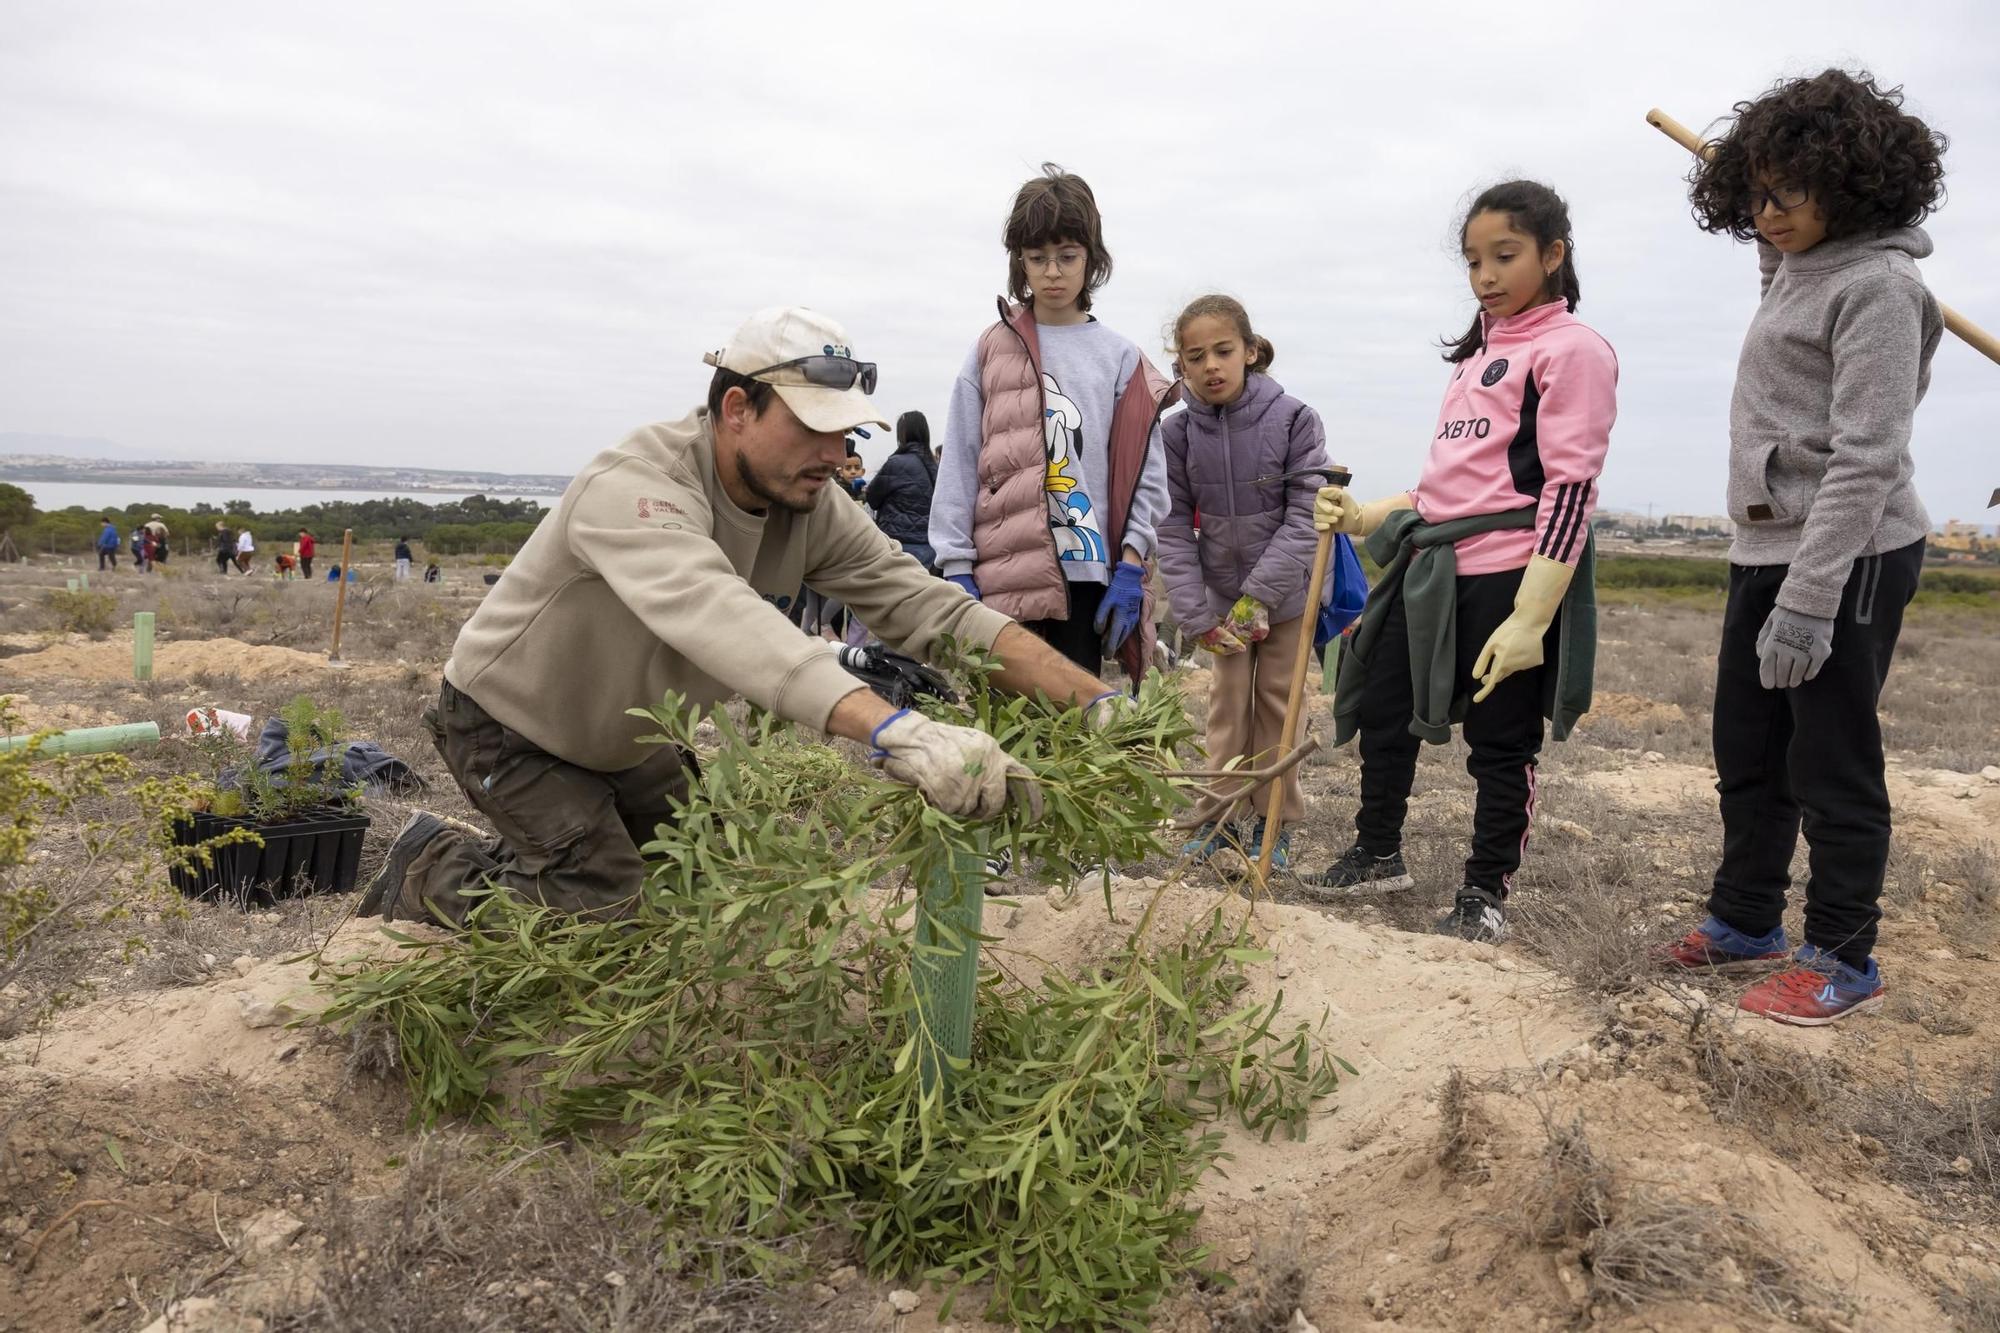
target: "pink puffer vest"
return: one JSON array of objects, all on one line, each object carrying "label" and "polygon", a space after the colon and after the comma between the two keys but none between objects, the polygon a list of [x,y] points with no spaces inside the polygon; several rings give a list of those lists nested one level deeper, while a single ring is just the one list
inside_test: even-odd
[{"label": "pink puffer vest", "polygon": [[[1003,298],[998,303],[1000,319],[978,341],[978,364],[983,407],[973,518],[974,574],[983,602],[1017,620],[1062,619],[1069,615],[1069,592],[1049,526],[1046,490],[1047,455],[1043,425],[1044,410],[1036,326],[1030,307],[1012,306]],[[1132,379],[1119,394],[1110,431],[1110,494],[1107,498],[1107,546],[1114,554],[1122,549],[1126,522],[1159,413],[1175,399],[1166,380],[1142,354]],[[1137,681],[1151,660],[1156,633],[1150,557],[1142,621],[1117,656],[1129,675]]]}]

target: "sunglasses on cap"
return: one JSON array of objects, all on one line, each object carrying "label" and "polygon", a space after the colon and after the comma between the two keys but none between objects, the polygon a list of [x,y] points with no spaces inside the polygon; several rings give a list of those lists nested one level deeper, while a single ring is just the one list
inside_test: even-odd
[{"label": "sunglasses on cap", "polygon": [[[873,394],[878,378],[878,364],[835,355],[815,355],[784,362],[752,372],[741,372],[746,378],[778,386],[799,386],[846,390],[859,383],[863,393]],[[720,353],[708,353],[703,358],[704,363],[720,368]]]}]

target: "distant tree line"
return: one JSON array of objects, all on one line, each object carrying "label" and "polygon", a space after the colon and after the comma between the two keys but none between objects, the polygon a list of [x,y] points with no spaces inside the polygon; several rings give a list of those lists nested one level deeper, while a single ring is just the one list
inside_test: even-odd
[{"label": "distant tree line", "polygon": [[546,511],[533,500],[501,500],[479,495],[437,503],[401,497],[319,503],[299,508],[259,512],[247,500],[232,500],[222,509],[205,502],[186,507],[150,500],[112,509],[88,509],[78,506],[47,512],[36,509],[29,492],[11,483],[0,483],[0,532],[10,532],[22,553],[86,554],[93,549],[103,516],[110,517],[127,543],[133,526],[157,514],[170,530],[170,547],[178,553],[206,553],[218,520],[235,531],[249,527],[260,547],[293,541],[301,529],[310,530],[324,544],[337,544],[344,529],[353,529],[356,541],[384,541],[406,536],[419,540],[434,554],[511,554],[520,548]]}]

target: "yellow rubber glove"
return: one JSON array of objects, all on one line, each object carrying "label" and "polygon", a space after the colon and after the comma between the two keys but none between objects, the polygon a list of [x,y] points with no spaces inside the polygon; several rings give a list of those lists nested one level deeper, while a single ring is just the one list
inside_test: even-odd
[{"label": "yellow rubber glove", "polygon": [[1473,697],[1473,703],[1483,702],[1504,679],[1515,673],[1544,664],[1543,641],[1574,575],[1573,567],[1537,554],[1524,571],[1512,613],[1494,632],[1480,651],[1472,675],[1484,685]]},{"label": "yellow rubber glove", "polygon": [[1316,494],[1314,508],[1314,524],[1317,531],[1332,531],[1364,538],[1379,528],[1388,515],[1398,510],[1413,508],[1413,504],[1408,493],[1401,493],[1376,500],[1364,505],[1354,499],[1343,486],[1324,486]]}]

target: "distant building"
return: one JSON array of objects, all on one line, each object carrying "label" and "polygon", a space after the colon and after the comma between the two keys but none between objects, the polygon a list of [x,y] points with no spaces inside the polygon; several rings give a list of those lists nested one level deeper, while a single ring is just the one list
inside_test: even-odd
[{"label": "distant building", "polygon": [[1928,541],[1930,545],[1952,553],[1979,555],[2000,550],[2000,540],[1988,535],[1981,524],[1952,519],[1947,521],[1940,530],[1933,533]]},{"label": "distant building", "polygon": [[1732,538],[1735,531],[1735,522],[1726,516],[1714,515],[1668,514],[1661,520],[1662,528],[1677,529],[1685,535]]}]

